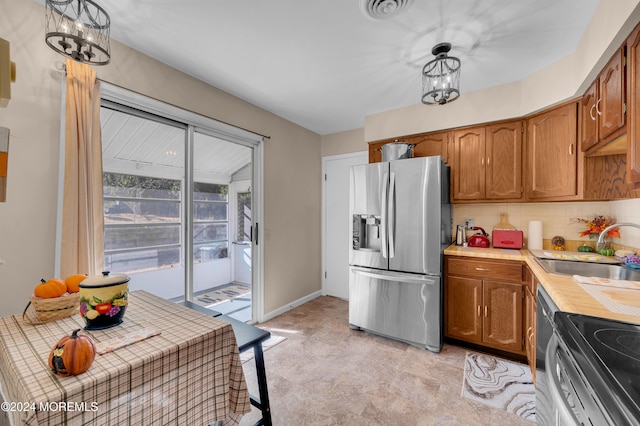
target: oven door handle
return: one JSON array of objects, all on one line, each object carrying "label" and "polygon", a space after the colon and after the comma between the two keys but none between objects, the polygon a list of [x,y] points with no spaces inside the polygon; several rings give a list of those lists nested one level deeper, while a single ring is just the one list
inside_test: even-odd
[{"label": "oven door handle", "polygon": [[559,377],[561,367],[558,362],[558,358],[557,351],[560,350],[559,341],[557,336],[554,332],[549,340],[545,356],[545,368],[548,379],[548,386],[551,396],[551,400],[556,411],[556,425],[580,425],[568,404],[567,400],[562,393]]}]

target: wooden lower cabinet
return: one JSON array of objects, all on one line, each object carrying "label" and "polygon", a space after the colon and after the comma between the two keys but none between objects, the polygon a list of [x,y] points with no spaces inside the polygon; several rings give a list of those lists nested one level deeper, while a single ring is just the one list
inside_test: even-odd
[{"label": "wooden lower cabinet", "polygon": [[525,315],[526,319],[525,324],[525,345],[527,358],[532,374],[535,383],[536,363],[535,355],[536,357],[536,301],[535,297],[527,287],[525,294]]},{"label": "wooden lower cabinet", "polygon": [[494,261],[474,258],[446,257],[445,302],[445,335],[450,338],[521,355],[526,355],[523,325],[525,318],[524,275],[523,270],[525,266],[522,262]]}]

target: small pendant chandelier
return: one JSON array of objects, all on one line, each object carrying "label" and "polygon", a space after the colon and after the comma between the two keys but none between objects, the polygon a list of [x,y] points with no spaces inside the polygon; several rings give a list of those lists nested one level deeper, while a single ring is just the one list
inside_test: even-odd
[{"label": "small pendant chandelier", "polygon": [[440,43],[433,47],[432,54],[435,55],[435,59],[429,62],[423,67],[422,74],[423,80],[422,103],[429,105],[443,105],[459,98],[460,94],[459,86],[460,80],[460,62],[459,58],[447,56],[447,54],[451,49],[451,43]]},{"label": "small pendant chandelier", "polygon": [[57,52],[78,62],[96,65],[104,65],[110,62],[110,43],[109,39],[110,25],[110,18],[104,9],[91,0],[46,0],[45,40],[48,46]]}]

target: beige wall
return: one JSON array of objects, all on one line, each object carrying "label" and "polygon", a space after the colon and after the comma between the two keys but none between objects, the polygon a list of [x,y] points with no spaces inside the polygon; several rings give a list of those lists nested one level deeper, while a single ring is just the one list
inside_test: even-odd
[{"label": "beige wall", "polygon": [[[321,151],[320,136],[162,64],[114,41],[112,47],[112,63],[104,67],[95,67],[99,79],[172,104],[271,137],[265,144],[264,155],[265,221],[263,225],[265,258],[265,314],[321,289],[321,184]],[[11,42],[11,56],[17,67],[17,80],[12,87],[12,99],[7,108],[0,109],[0,125],[11,129],[7,202],[0,204],[0,258],[7,263],[0,265],[0,315],[18,313],[23,309],[35,285],[41,277],[52,277],[55,265],[55,239],[62,74],[55,68],[65,60],[44,44],[44,7],[30,0],[0,0],[0,36]],[[297,241],[309,242],[301,251]]]},{"label": "beige wall", "polygon": [[326,135],[323,135],[321,139],[321,154],[323,157],[331,155],[336,155],[362,151],[367,151],[367,146],[364,141],[364,129],[360,128]]}]

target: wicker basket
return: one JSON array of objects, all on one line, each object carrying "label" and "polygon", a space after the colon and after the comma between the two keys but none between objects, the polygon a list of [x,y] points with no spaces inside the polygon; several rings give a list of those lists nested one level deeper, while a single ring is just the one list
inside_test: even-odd
[{"label": "wicker basket", "polygon": [[23,319],[26,323],[33,324],[42,324],[70,316],[78,312],[80,301],[80,293],[66,293],[60,297],[52,298],[39,298],[32,295],[28,304],[23,313]]}]

